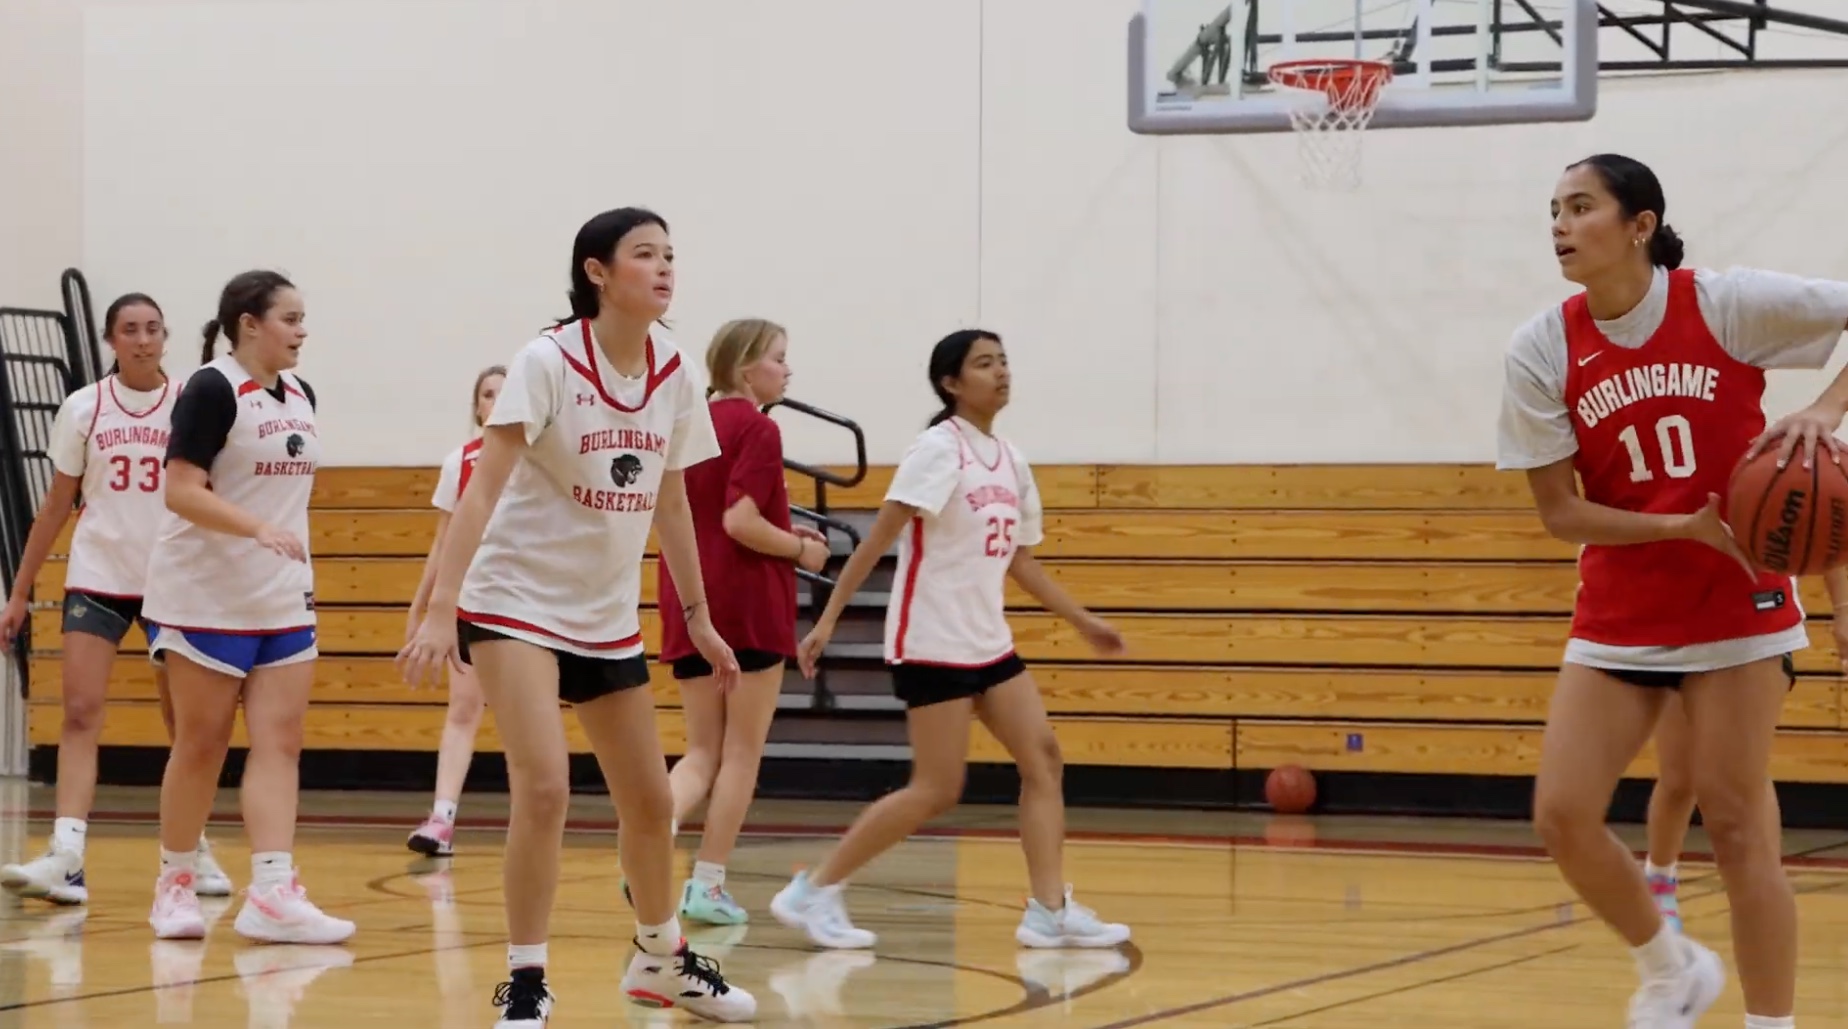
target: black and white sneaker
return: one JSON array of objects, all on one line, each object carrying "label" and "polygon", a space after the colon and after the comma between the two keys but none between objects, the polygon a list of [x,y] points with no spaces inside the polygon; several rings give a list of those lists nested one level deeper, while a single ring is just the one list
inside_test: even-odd
[{"label": "black and white sneaker", "polygon": [[542,1029],[547,1025],[555,1000],[546,983],[543,968],[522,968],[512,971],[510,980],[498,985],[492,1003],[503,1010],[501,1017],[495,1024],[498,1029]]},{"label": "black and white sneaker", "polygon": [[638,951],[622,983],[623,992],[636,1004],[657,1008],[682,1007],[690,1013],[717,1022],[742,1022],[754,1020],[756,1012],[755,998],[747,991],[726,982],[716,960],[692,952],[684,941],[673,956],[660,956]]}]

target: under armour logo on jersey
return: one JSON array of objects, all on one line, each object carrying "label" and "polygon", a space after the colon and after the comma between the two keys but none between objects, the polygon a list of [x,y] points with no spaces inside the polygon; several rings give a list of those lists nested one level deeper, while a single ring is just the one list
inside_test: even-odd
[{"label": "under armour logo on jersey", "polygon": [[639,479],[643,469],[642,461],[638,455],[626,453],[613,457],[610,468],[610,476],[617,487],[626,487],[632,485]]},{"label": "under armour logo on jersey", "polygon": [[575,397],[576,403],[580,406],[592,406],[595,402],[595,395],[588,393],[578,392]]},{"label": "under armour logo on jersey", "polygon": [[299,457],[305,447],[305,439],[299,434],[292,433],[287,438],[285,442],[287,454],[291,457]]}]

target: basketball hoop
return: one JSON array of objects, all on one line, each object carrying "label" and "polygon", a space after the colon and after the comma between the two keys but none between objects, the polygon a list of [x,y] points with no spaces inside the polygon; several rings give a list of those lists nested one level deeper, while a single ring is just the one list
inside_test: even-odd
[{"label": "basketball hoop", "polygon": [[1389,62],[1339,59],[1311,59],[1276,63],[1267,70],[1270,80],[1278,85],[1315,94],[1289,109],[1289,118],[1298,139],[1303,181],[1310,186],[1349,190],[1359,188],[1362,135],[1374,116],[1382,91],[1394,75]]}]

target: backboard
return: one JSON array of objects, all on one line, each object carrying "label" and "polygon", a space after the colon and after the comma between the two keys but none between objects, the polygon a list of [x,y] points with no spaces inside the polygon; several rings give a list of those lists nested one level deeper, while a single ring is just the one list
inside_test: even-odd
[{"label": "backboard", "polygon": [[1137,134],[1237,134],[1291,132],[1290,109],[1312,98],[1269,82],[1266,69],[1280,62],[1310,59],[1357,59],[1392,62],[1395,75],[1382,93],[1368,129],[1483,125],[1590,120],[1597,110],[1599,14],[1597,0],[1230,0],[1145,0],[1128,27],[1128,124]]}]

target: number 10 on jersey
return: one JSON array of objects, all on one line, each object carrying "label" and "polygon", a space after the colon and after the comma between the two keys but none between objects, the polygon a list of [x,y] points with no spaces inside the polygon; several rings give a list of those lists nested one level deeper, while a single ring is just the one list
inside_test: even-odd
[{"label": "number 10 on jersey", "polygon": [[[1697,467],[1689,421],[1684,415],[1675,414],[1661,417],[1653,427],[1662,470],[1670,478],[1685,479],[1695,474]],[[1638,428],[1634,423],[1623,428],[1618,436],[1627,449],[1631,463],[1630,482],[1645,482],[1654,478]]]}]

